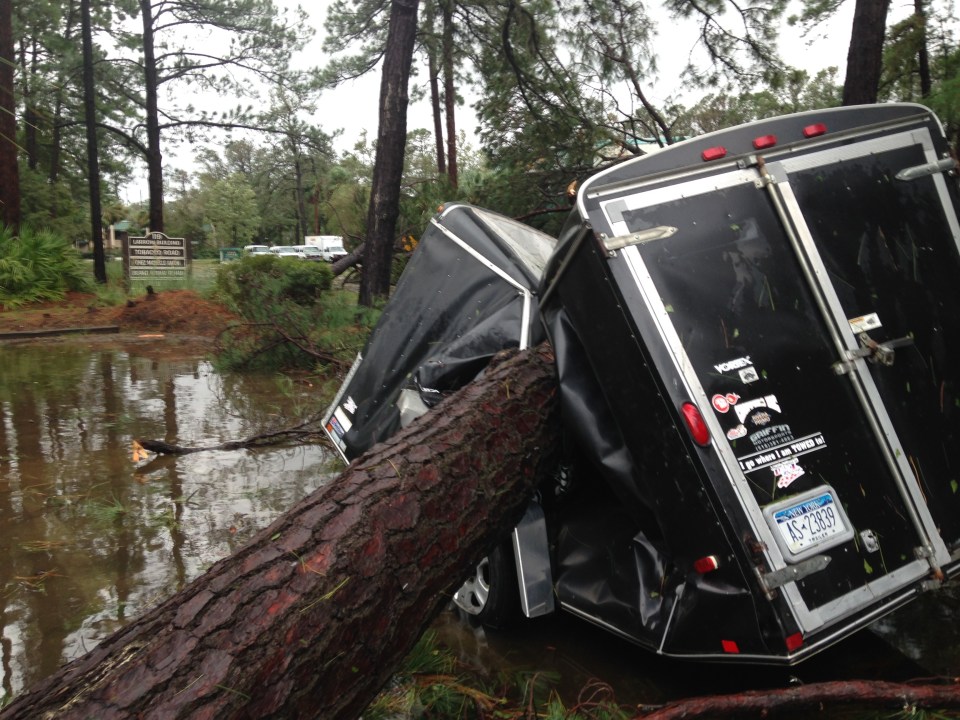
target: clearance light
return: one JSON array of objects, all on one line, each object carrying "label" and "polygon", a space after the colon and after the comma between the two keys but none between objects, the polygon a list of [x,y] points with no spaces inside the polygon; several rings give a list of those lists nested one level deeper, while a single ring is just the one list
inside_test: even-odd
[{"label": "clearance light", "polygon": [[736,642],[731,640],[722,640],[721,642],[723,651],[727,653],[734,654],[738,654],[739,650],[738,646]]},{"label": "clearance light", "polygon": [[793,651],[797,649],[801,646],[803,642],[803,638],[802,633],[798,632],[785,638],[785,644],[788,651]]},{"label": "clearance light", "polygon": [[701,155],[702,159],[706,162],[721,159],[726,156],[727,152],[726,148],[720,146],[705,149]]},{"label": "clearance light", "polygon": [[706,424],[700,412],[694,404],[687,402],[681,406],[681,411],[685,422],[693,440],[700,446],[705,447],[710,443],[710,435]]},{"label": "clearance light", "polygon": [[777,139],[775,135],[763,135],[765,136],[760,136],[754,139],[752,143],[754,148],[758,150],[764,149],[775,146],[777,142]]},{"label": "clearance light", "polygon": [[827,129],[826,125],[822,123],[817,123],[805,127],[803,130],[803,137],[808,138],[816,137],[826,133]]},{"label": "clearance light", "polygon": [[719,563],[717,557],[713,555],[700,558],[693,563],[694,570],[702,575],[717,569],[719,567]]}]

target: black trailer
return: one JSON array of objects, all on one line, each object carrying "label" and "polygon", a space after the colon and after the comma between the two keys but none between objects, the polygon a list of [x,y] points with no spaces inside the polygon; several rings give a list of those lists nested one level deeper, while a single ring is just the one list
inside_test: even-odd
[{"label": "black trailer", "polygon": [[325,416],[325,431],[345,462],[354,459],[376,443],[386,439],[480,374],[497,352],[510,348],[524,349],[545,340],[539,317],[535,289],[555,244],[555,239],[501,215],[463,203],[445,205],[426,228],[381,316]]},{"label": "black trailer", "polygon": [[958,372],[960,338],[960,231],[955,163],[936,117],[917,105],[878,105],[811,112],[762,121],[690,140],[599,174],[585,183],[541,285],[541,311],[557,354],[566,428],[576,434],[592,468],[580,485],[602,486],[592,512],[560,512],[553,530],[553,580],[561,606],[665,655],[788,664],[799,661],[957,574],[960,533],[960,466]]},{"label": "black trailer", "polygon": [[[957,360],[960,355],[960,230],[955,163],[936,118],[922,106],[901,104],[832,109],[771,119],[696,138],[603,171],[583,184],[559,243],[477,207],[453,206],[433,220],[365,350],[328,413],[328,434],[348,460],[480,373],[495,350],[550,339],[557,357],[568,456],[552,487],[543,488],[507,544],[482,562],[454,598],[459,607],[486,623],[500,624],[513,608],[531,617],[563,608],[660,654],[687,658],[775,664],[797,663],[960,573],[960,462]],[[476,293],[491,271],[504,284],[502,300]]]}]

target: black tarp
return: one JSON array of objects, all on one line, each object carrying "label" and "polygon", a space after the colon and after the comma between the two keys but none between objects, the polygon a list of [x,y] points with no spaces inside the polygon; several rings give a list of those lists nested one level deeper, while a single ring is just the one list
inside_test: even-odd
[{"label": "black tarp", "polygon": [[497,352],[510,348],[525,348],[544,339],[534,292],[555,242],[553,238],[506,217],[464,204],[446,205],[425,230],[363,351],[327,414],[325,425],[328,435],[348,461],[391,435],[402,425],[398,403],[404,390],[412,391],[421,411],[474,379]]}]

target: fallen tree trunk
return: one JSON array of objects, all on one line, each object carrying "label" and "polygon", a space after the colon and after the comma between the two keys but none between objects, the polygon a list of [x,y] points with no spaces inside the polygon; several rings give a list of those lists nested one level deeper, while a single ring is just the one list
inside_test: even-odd
[{"label": "fallen tree trunk", "polygon": [[354,718],[365,708],[476,562],[502,538],[519,519],[533,489],[552,467],[559,426],[556,380],[550,348],[541,347],[490,367],[484,376],[435,408],[429,415],[354,462],[343,474],[298,504],[231,557],[220,562],[173,597],[16,698],[0,715],[3,720],[50,718],[192,718]]},{"label": "fallen tree trunk", "polygon": [[709,696],[684,699],[655,709],[641,708],[636,720],[685,720],[756,717],[769,718],[780,717],[795,718],[801,716],[805,710],[816,712],[843,706],[877,710],[901,711],[906,716],[914,716],[917,709],[936,710],[960,710],[960,687],[954,678],[951,682],[917,684],[897,683],[874,680],[855,680],[828,682],[762,691],[749,691],[727,695]]}]

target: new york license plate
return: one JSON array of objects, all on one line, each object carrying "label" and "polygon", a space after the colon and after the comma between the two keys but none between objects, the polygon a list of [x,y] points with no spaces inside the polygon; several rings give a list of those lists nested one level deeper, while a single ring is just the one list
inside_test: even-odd
[{"label": "new york license plate", "polygon": [[825,491],[821,493],[775,511],[772,515],[776,530],[780,533],[782,545],[792,553],[797,554],[829,542],[840,536],[844,536],[849,532],[842,514],[831,491]]}]

